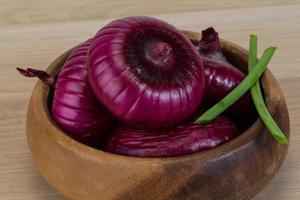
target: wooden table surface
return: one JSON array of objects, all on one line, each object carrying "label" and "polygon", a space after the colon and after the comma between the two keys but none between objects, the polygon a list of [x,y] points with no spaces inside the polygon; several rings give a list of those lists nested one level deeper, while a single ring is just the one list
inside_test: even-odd
[{"label": "wooden table surface", "polygon": [[51,61],[67,49],[92,36],[101,27],[112,19],[128,15],[151,15],[167,21],[182,29],[199,31],[213,25],[219,32],[221,37],[248,48],[249,34],[254,33],[258,35],[260,52],[265,48],[271,45],[279,47],[271,63],[270,68],[277,78],[284,92],[289,108],[291,123],[291,140],[288,155],[282,167],[279,172],[268,186],[253,199],[260,200],[270,199],[275,200],[295,200],[300,199],[300,136],[297,132],[300,132],[300,91],[300,1],[258,0],[249,2],[234,0],[223,0],[205,1],[193,0],[187,1],[177,0],[167,1],[155,0],[148,3],[144,0],[76,1],[67,0],[55,1],[40,1],[28,0],[24,1],[0,0],[0,7],[0,200],[60,200],[65,199],[48,185],[39,174],[33,162],[26,142],[25,127],[27,103],[36,80],[23,78],[15,70],[16,66],[31,67],[41,69],[45,69]]}]

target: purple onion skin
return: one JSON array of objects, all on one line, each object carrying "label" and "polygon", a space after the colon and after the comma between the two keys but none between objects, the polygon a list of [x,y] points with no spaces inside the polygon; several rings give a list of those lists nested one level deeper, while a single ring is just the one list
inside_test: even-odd
[{"label": "purple onion skin", "polygon": [[97,145],[104,139],[114,120],[112,116],[99,102],[92,90],[88,81],[87,60],[88,50],[91,42],[90,40],[78,46],[69,56],[58,76],[56,82],[52,105],[52,116],[55,122],[62,128],[68,132],[76,139],[86,144],[93,146]]},{"label": "purple onion skin", "polygon": [[105,138],[109,129],[110,129],[114,119],[110,113],[99,103],[90,86],[88,80],[88,74],[86,62],[87,60],[88,49],[90,45],[90,40],[77,46],[68,57],[61,69],[57,77],[54,78],[43,71],[31,69],[24,70],[19,68],[19,72],[25,76],[34,77],[38,77],[45,83],[54,87],[54,89],[51,107],[51,114],[53,119],[59,127],[63,129],[66,133],[78,141],[88,145],[96,147],[105,141],[104,136]]},{"label": "purple onion skin", "polygon": [[238,133],[236,126],[223,116],[219,116],[209,124],[198,124],[188,123],[181,126],[165,128],[165,129],[146,130],[142,129],[134,129],[121,125],[111,137],[106,144],[105,149],[110,152],[129,156],[144,157],[167,157],[185,155],[201,151],[215,147],[223,143],[236,136]]},{"label": "purple onion skin", "polygon": [[[202,38],[199,44],[198,43],[199,52],[203,59],[205,71],[205,93],[204,104],[208,106],[212,106],[218,102],[229,93],[243,80],[245,76],[243,72],[238,69],[230,64],[226,59],[222,53],[221,48],[219,37],[217,32],[212,28],[208,28],[202,32]],[[225,112],[235,117],[243,116],[247,113],[253,113],[254,108],[251,96],[249,92],[248,92],[243,96],[233,105]]]},{"label": "purple onion skin", "polygon": [[127,17],[110,23],[100,30],[93,39],[89,52],[89,80],[94,91],[99,100],[116,116],[125,123],[135,127],[150,128],[157,128],[171,125],[175,125],[187,118],[195,112],[200,104],[204,93],[205,86],[203,62],[196,49],[186,36],[174,27],[158,19],[147,17]]}]

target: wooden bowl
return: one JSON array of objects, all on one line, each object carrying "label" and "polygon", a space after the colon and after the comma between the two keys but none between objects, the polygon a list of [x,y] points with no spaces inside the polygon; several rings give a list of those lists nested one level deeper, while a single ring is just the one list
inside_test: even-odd
[{"label": "wooden bowl", "polygon": [[[189,155],[165,158],[139,158],[117,155],[88,147],[70,138],[54,123],[50,116],[48,108],[48,102],[49,88],[39,80],[33,91],[28,109],[27,120],[27,133],[28,143],[37,166],[43,177],[55,188],[69,198],[79,200],[100,199],[104,200],[109,199],[125,200],[132,199],[149,199],[153,200],[164,199],[219,199],[227,199],[234,200],[249,199],[266,186],[278,170],[286,156],[288,145],[281,145],[274,140],[260,120],[256,120],[252,126],[236,138],[218,147],[205,151]],[[289,137],[289,115],[283,95],[276,80],[268,69],[263,76],[262,83],[268,109],[284,133]],[[222,49],[227,58],[236,66],[245,70],[247,66],[247,51],[232,43],[222,40]],[[68,51],[56,59],[47,69],[49,73],[53,75],[57,73],[70,51]],[[194,42],[199,41],[201,34],[185,31],[186,35]]]}]

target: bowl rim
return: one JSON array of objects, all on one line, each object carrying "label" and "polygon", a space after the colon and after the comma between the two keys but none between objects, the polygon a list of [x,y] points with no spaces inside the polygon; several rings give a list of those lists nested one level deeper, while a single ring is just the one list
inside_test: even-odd
[{"label": "bowl rim", "polygon": [[[72,138],[63,131],[52,119],[48,106],[49,87],[45,85],[39,80],[34,90],[42,91],[31,94],[33,95],[40,95],[36,98],[42,99],[41,103],[43,107],[43,111],[41,114],[44,119],[48,119],[47,124],[55,129],[55,131],[48,131],[50,137],[63,147],[77,154],[84,155],[88,158],[96,161],[100,158],[122,161],[142,162],[152,163],[155,162],[163,162],[166,164],[170,164],[174,162],[196,159],[206,161],[222,156],[234,151],[240,147],[249,143],[256,137],[264,131],[265,127],[259,117],[255,121],[249,128],[236,137],[221,145],[207,150],[185,155],[170,157],[137,157],[115,154],[91,147],[81,143]],[[278,90],[280,90],[278,85],[275,87],[268,83],[273,81],[274,77],[268,68],[264,73],[261,79],[263,88],[265,95],[265,100],[268,110],[273,117],[278,111],[278,103],[280,102],[281,94]],[[74,47],[73,47],[62,54],[51,63],[46,70],[50,75],[55,75],[59,70],[67,57]],[[221,39],[221,46],[223,51],[232,51],[231,53],[239,52],[240,56],[247,57],[248,53],[245,49],[231,42]],[[189,31],[182,31],[193,42],[199,41],[201,34],[197,32]]]}]

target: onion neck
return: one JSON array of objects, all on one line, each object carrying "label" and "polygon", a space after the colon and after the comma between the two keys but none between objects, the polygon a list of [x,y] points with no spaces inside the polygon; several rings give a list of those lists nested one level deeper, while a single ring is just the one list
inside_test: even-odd
[{"label": "onion neck", "polygon": [[159,41],[154,41],[147,43],[144,49],[144,54],[146,61],[162,69],[163,70],[168,70],[171,68],[174,61],[174,54],[172,48],[168,43]]},{"label": "onion neck", "polygon": [[50,86],[54,86],[55,83],[55,79],[50,75],[46,72],[41,70],[38,70],[30,68],[24,69],[17,67],[16,69],[18,70],[20,74],[26,77],[36,77],[38,78],[47,85]]},{"label": "onion neck", "polygon": [[216,54],[221,53],[221,49],[220,40],[218,34],[214,29],[215,28],[210,27],[205,30],[202,31],[202,36],[201,40],[198,45],[199,51],[202,54]]}]

